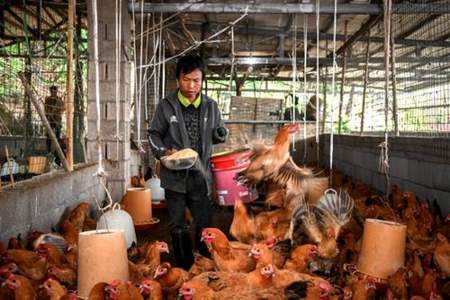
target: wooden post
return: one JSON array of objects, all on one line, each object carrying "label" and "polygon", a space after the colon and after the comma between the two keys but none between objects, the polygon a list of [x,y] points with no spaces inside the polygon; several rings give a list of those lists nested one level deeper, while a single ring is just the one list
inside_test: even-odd
[{"label": "wooden post", "polygon": [[[342,124],[342,111],[344,92],[345,80],[345,76],[347,64],[347,48],[344,48],[343,55],[343,62],[341,78],[341,84],[340,97],[338,123],[338,134],[341,134]],[[345,20],[344,27],[344,39],[347,40],[347,30],[348,20]]]},{"label": "wooden post", "polygon": [[364,130],[365,107],[366,98],[368,81],[369,75],[369,71],[370,51],[370,28],[367,33],[368,38],[367,41],[367,46],[365,55],[366,55],[365,69],[364,72],[364,83],[363,90],[362,105],[361,120],[360,131],[360,135],[362,135]]},{"label": "wooden post", "polygon": [[24,86],[26,92],[31,102],[34,106],[39,115],[43,122],[45,127],[56,150],[57,154],[61,161],[66,171],[69,171],[69,166],[65,156],[59,144],[55,134],[52,129],[43,109],[40,104],[38,100],[36,99],[34,95],[31,87],[27,80],[25,73],[19,73],[18,76]]},{"label": "wooden post", "polygon": [[7,161],[8,170],[11,182],[12,187],[15,187],[15,183],[13,174],[12,173],[12,167],[10,162],[10,158],[8,148],[9,147],[5,146],[5,153]]},{"label": "wooden post", "polygon": [[66,107],[66,125],[67,147],[67,155],[68,171],[73,171],[73,124],[74,100],[74,73],[73,62],[74,46],[73,44],[74,28],[75,4],[76,0],[68,0],[68,12],[67,35],[67,77],[66,88],[67,92]]},{"label": "wooden post", "polygon": [[[395,43],[393,31],[392,20],[391,18],[390,33],[390,45],[391,67],[391,77],[392,87],[393,109],[393,116],[394,128],[395,136],[399,136],[398,116],[397,101],[396,79],[395,60]],[[391,13],[391,17],[392,19],[392,15]]]}]

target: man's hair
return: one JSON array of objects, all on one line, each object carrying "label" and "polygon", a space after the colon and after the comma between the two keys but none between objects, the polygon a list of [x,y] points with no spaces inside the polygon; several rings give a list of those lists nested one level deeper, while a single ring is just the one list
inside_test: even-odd
[{"label": "man's hair", "polygon": [[50,86],[49,90],[50,88],[50,91],[57,91],[58,89],[58,87],[54,85]]},{"label": "man's hair", "polygon": [[202,76],[202,80],[204,79],[205,75],[205,66],[203,61],[201,57],[196,55],[187,55],[182,57],[177,61],[176,72],[176,79],[179,79],[181,73],[186,74],[188,74],[197,69],[201,70]]}]

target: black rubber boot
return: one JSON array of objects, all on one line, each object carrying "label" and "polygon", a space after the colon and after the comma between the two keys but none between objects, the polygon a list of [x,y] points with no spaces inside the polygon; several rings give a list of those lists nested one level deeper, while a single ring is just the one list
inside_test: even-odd
[{"label": "black rubber boot", "polygon": [[173,247],[176,264],[177,266],[186,270],[189,270],[192,265],[194,261],[192,243],[190,232],[186,230],[178,230],[171,233]]}]

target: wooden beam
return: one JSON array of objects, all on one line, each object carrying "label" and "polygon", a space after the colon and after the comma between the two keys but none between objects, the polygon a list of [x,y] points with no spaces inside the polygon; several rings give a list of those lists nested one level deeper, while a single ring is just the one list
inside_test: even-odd
[{"label": "wooden beam", "polygon": [[74,101],[74,70],[73,66],[74,42],[74,21],[76,5],[76,0],[68,0],[68,11],[67,34],[67,75],[66,88],[67,92],[66,107],[66,134],[68,142],[67,143],[67,159],[68,167],[69,171],[73,171],[74,160],[73,159],[73,123]]},{"label": "wooden beam", "polygon": [[22,24],[22,28],[26,28],[26,29],[32,36],[36,36],[36,32],[35,29],[31,28],[28,24],[25,24],[25,21],[19,16],[9,7],[5,7],[5,11],[7,11],[15,20],[21,24]]}]

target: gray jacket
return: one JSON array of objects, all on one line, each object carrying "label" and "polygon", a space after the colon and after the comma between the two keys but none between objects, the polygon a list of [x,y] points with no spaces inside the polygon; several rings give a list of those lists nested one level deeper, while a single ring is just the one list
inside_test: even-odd
[{"label": "gray jacket", "polygon": [[[176,91],[160,101],[153,116],[148,133],[149,143],[154,155],[158,160],[169,149],[179,149],[189,148],[190,144],[183,118],[181,104],[177,97]],[[225,142],[226,136],[219,136],[217,129],[224,126],[219,109],[216,102],[210,98],[202,94],[202,101],[200,107],[200,122],[202,146],[201,161],[206,170],[205,178],[208,188],[208,194],[210,194],[212,185],[212,179],[209,160],[212,152],[212,145]],[[181,193],[186,193],[186,179],[189,173],[185,170],[179,171],[170,170],[161,165],[160,175],[161,179],[161,186],[166,189]]]}]

